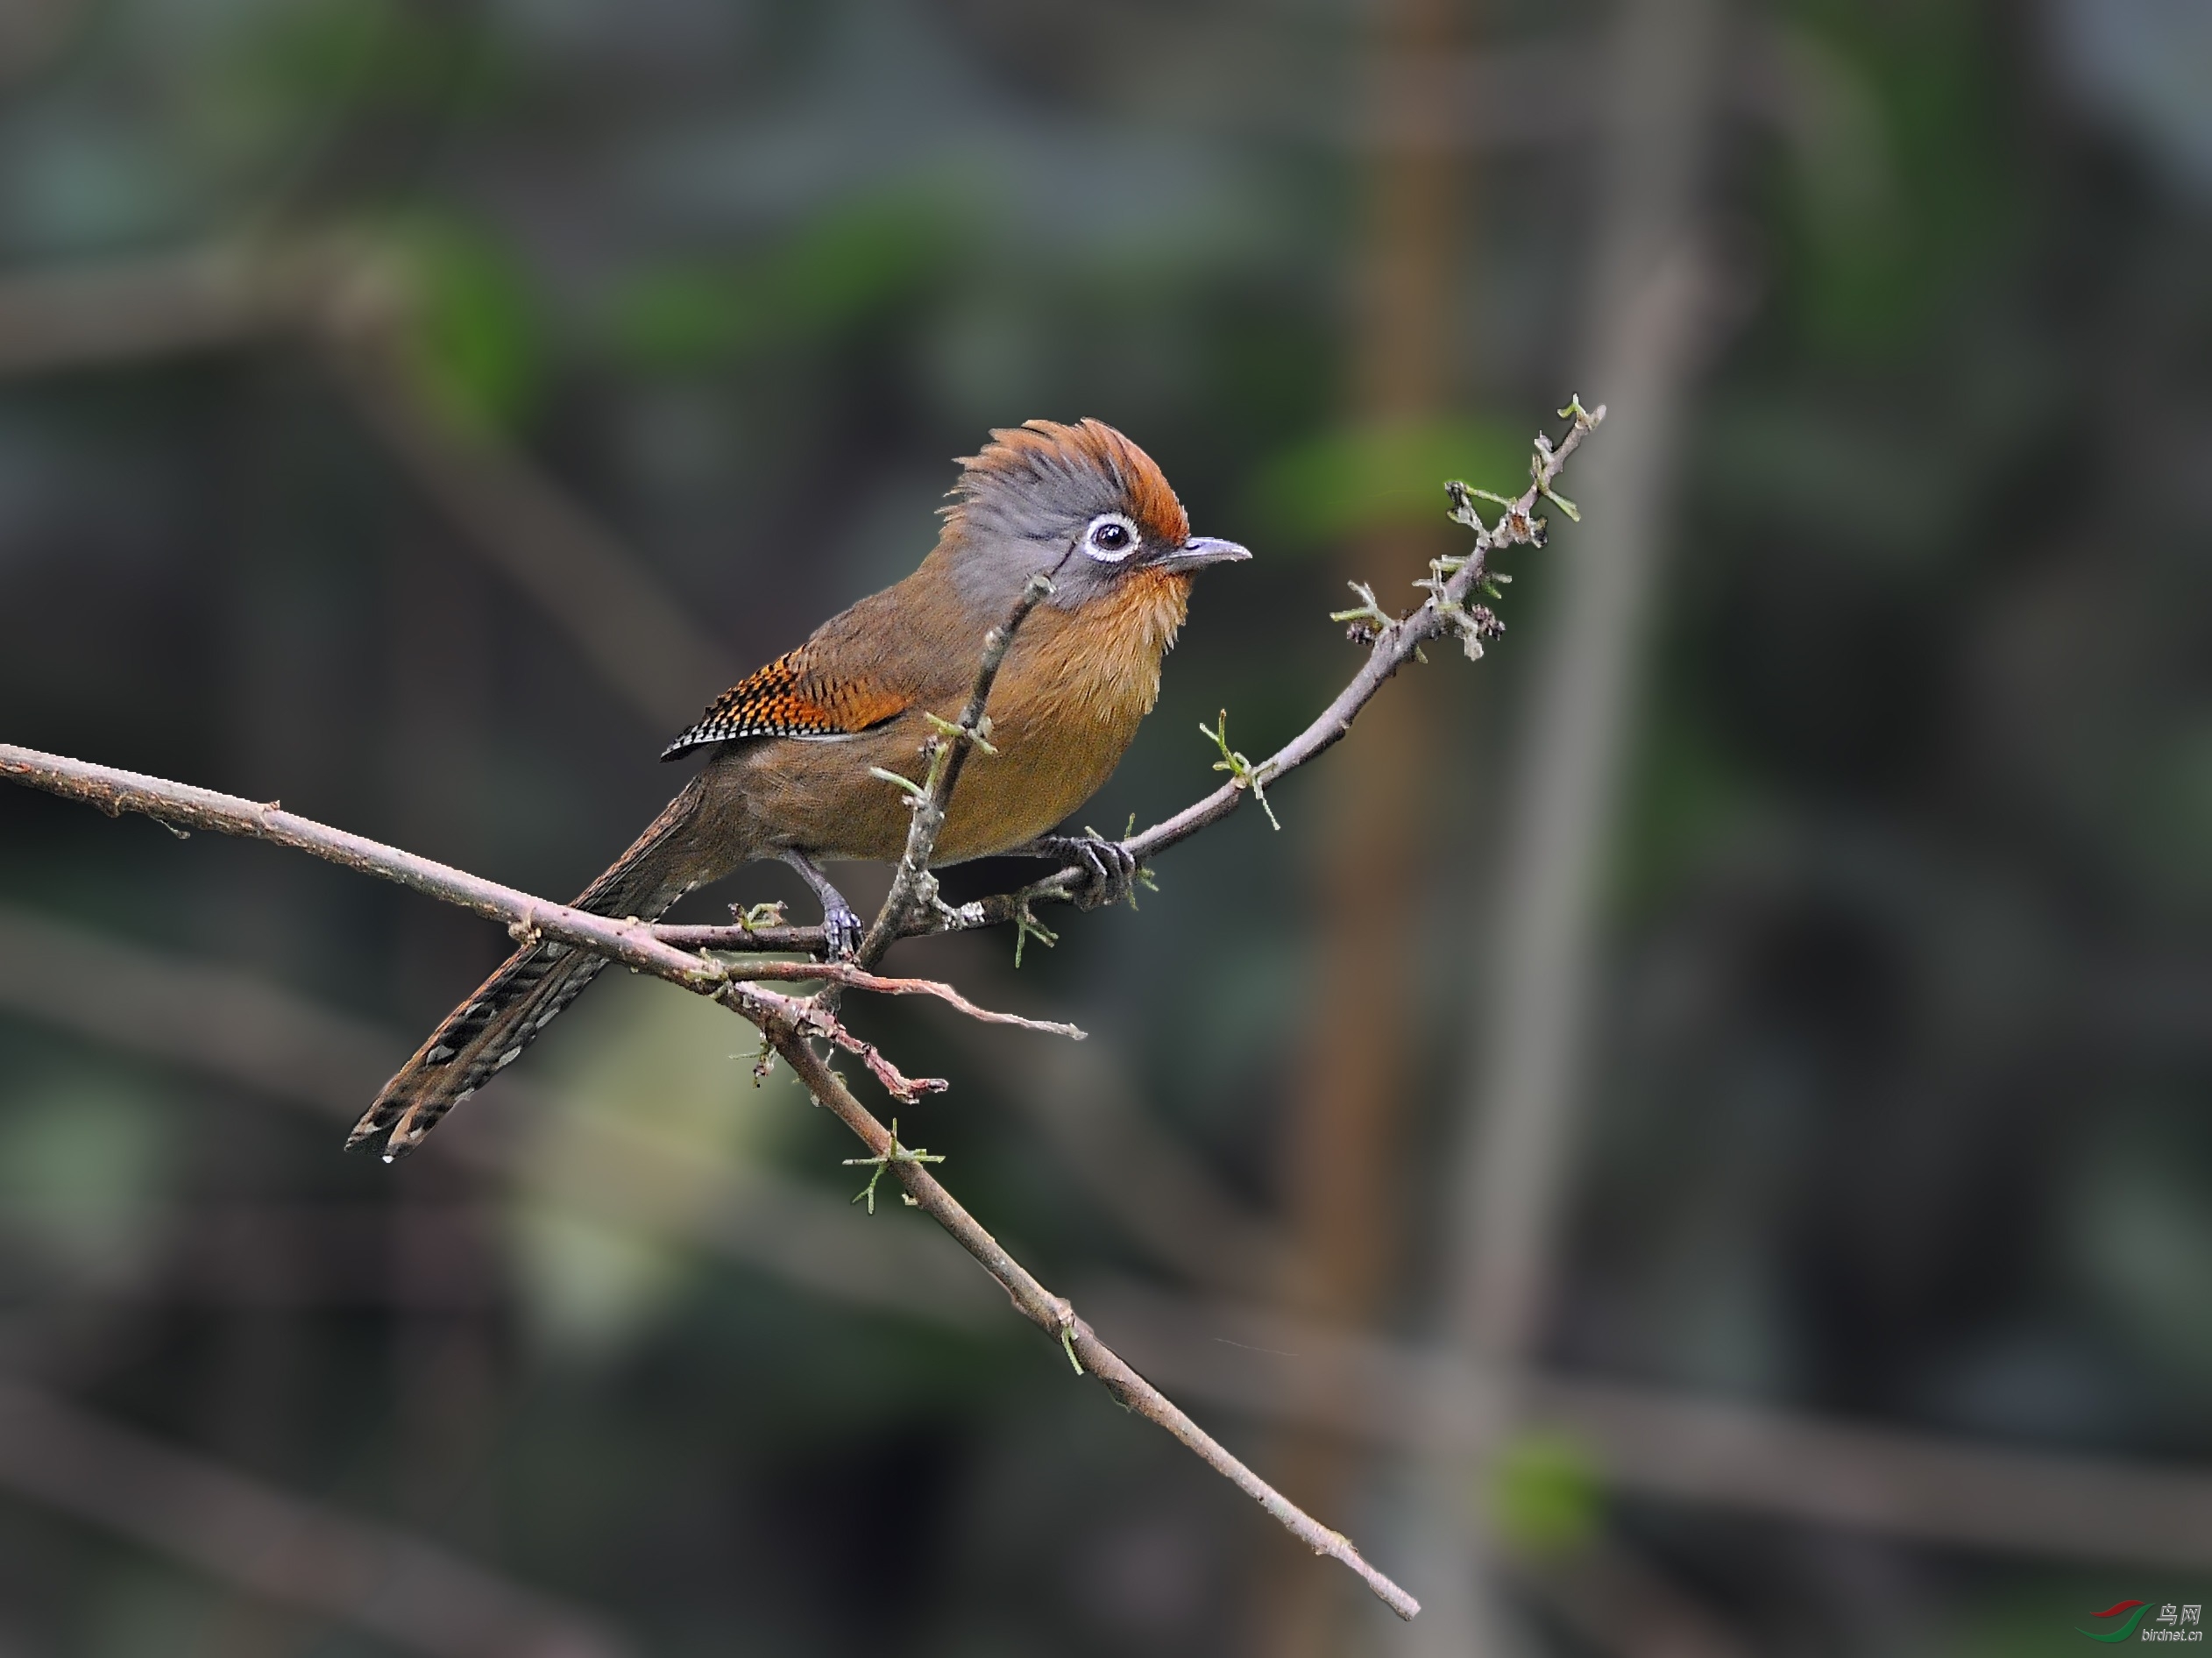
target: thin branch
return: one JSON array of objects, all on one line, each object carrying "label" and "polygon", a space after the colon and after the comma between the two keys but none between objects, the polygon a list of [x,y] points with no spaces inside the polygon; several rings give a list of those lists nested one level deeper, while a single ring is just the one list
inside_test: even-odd
[{"label": "thin branch", "polygon": [[[819,925],[747,925],[741,922],[734,925],[657,924],[653,929],[655,938],[682,949],[769,953],[819,953],[824,947],[824,929]],[[732,905],[733,911],[742,912],[744,905]]]},{"label": "thin branch", "polygon": [[[545,900],[266,805],[166,780],[0,744],[0,776],[117,814],[135,811],[175,828],[199,828],[285,845],[504,922],[518,939],[549,937],[591,950],[723,1003],[759,1028],[818,1100],[833,1110],[876,1157],[891,1158],[897,1150],[889,1131],[857,1100],[809,1045],[812,1038],[833,1039],[890,1069],[872,1047],[845,1032],[824,1002],[787,997],[734,978],[726,964],[663,944],[643,924],[608,919]],[[1065,1300],[1051,1295],[918,1163],[899,1158],[891,1165],[908,1193],[1007,1290],[1019,1311],[1060,1338],[1073,1357],[1131,1409],[1162,1427],[1254,1499],[1301,1542],[1354,1569],[1400,1618],[1414,1617],[1419,1603],[1367,1563],[1348,1540],[1307,1515],[1245,1467],[1096,1338]],[[981,675],[965,726],[975,731],[989,682]],[[919,1087],[890,1070],[887,1085],[911,1098]]]},{"label": "thin branch", "polygon": [[909,834],[889,893],[855,953],[855,966],[871,967],[897,939],[917,932],[939,930],[932,925],[941,907],[929,867],[952,795],[972,748],[988,740],[987,704],[992,686],[1019,627],[1037,605],[1053,591],[1051,577],[1042,573],[1032,576],[1007,618],[986,635],[975,677],[957,721],[941,727],[928,747],[929,768],[924,785],[913,800]]},{"label": "thin branch", "polygon": [[535,933],[592,950],[616,961],[711,996],[726,987],[731,975],[720,963],[662,944],[642,923],[601,917],[546,900],[430,860],[285,811],[278,802],[259,803],[184,783],[0,743],[0,776],[95,807],[112,817],[135,811],[181,831],[202,830],[277,844],[401,886],[507,925],[512,934]]},{"label": "thin branch", "polygon": [[[1541,545],[1546,526],[1537,512],[1567,460],[1605,415],[1604,405],[1585,412],[1577,401],[1562,414],[1572,422],[1556,446],[1539,436],[1528,489],[1505,506],[1495,526],[1483,527],[1464,499],[1454,516],[1476,530],[1476,547],[1465,562],[1435,583],[1429,599],[1405,617],[1376,627],[1368,661],[1322,714],[1274,755],[1250,768],[1266,784],[1314,759],[1349,733],[1353,719],[1375,694],[1428,641],[1465,631],[1477,617],[1467,603],[1492,580],[1491,555],[1515,544]],[[1124,842],[1140,860],[1154,855],[1235,811],[1251,791],[1244,777],[1235,777],[1193,805]],[[1025,890],[1034,901],[1073,891],[1080,884],[1081,871],[1066,869]]]},{"label": "thin branch", "polygon": [[1409,1619],[1419,1612],[1419,1602],[1366,1562],[1349,1540],[1308,1516],[1241,1463],[1100,1340],[1067,1300],[1053,1294],[1007,1252],[915,1157],[901,1156],[894,1137],[814,1053],[798,1026],[771,1024],[762,1028],[772,1044],[819,1102],[837,1115],[898,1180],[914,1205],[930,1215],[1004,1287],[1017,1310],[1044,1331],[1061,1341],[1082,1371],[1098,1380],[1126,1408],[1162,1428],[1254,1500],[1315,1553],[1335,1559],[1352,1570],[1400,1617]]},{"label": "thin branch", "polygon": [[[1585,411],[1577,399],[1561,414],[1570,422],[1556,444],[1540,435],[1531,458],[1531,482],[1520,496],[1508,499],[1453,485],[1454,519],[1475,531],[1475,548],[1464,561],[1450,561],[1422,584],[1430,596],[1407,614],[1393,620],[1377,605],[1363,606],[1355,628],[1372,641],[1368,659],[1342,691],[1305,729],[1266,760],[1248,763],[1230,780],[1188,808],[1120,843],[1141,862],[1231,814],[1252,794],[1318,756],[1349,733],[1353,719],[1387,681],[1431,640],[1457,636],[1475,655],[1495,621],[1474,599],[1502,577],[1492,570],[1492,555],[1514,545],[1542,545],[1547,525],[1539,510],[1547,500],[1572,514],[1572,505],[1553,491],[1566,462],[1605,416],[1604,405]],[[1088,870],[1072,864],[1018,889],[973,901],[956,909],[913,900],[925,888],[925,865],[912,862],[916,835],[911,834],[893,891],[904,920],[887,930],[890,908],[880,912],[857,959],[870,966],[896,939],[931,932],[964,931],[1013,924],[1038,903],[1074,902],[1092,881]],[[656,933],[695,947],[726,949],[759,948],[746,929],[735,926],[659,929]],[[793,927],[782,934],[788,948],[820,950],[820,927]],[[1478,494],[1501,503],[1496,523],[1483,525],[1471,498]],[[999,641],[1030,607],[1026,600],[1008,624],[989,636]],[[932,847],[942,818],[941,802],[923,847]],[[981,719],[982,701],[972,696],[968,712]],[[925,805],[918,804],[916,832],[921,831]],[[988,676],[979,674],[979,691],[988,693]],[[975,724],[965,713],[961,725],[972,732]]]},{"label": "thin branch", "polygon": [[924,996],[940,1000],[979,1023],[1014,1027],[1083,1041],[1088,1033],[1072,1024],[1042,1020],[985,1009],[968,1000],[950,984],[939,981],[879,975],[843,962],[743,960],[725,963],[733,977],[749,981],[826,981],[888,996]]}]

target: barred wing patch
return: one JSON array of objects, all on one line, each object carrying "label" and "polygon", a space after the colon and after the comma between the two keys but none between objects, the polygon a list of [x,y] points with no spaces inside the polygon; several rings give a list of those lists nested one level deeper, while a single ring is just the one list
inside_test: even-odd
[{"label": "barred wing patch", "polygon": [[724,693],[705,712],[702,720],[679,735],[661,755],[665,761],[695,747],[745,738],[770,736],[822,740],[857,734],[890,719],[911,706],[912,698],[867,681],[836,677],[814,670],[804,648],[772,662]]}]

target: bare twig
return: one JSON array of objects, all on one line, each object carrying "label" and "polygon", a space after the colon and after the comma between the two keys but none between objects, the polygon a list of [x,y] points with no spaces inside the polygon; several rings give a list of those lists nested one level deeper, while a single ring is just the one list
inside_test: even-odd
[{"label": "bare twig", "polygon": [[733,1002],[741,1013],[783,1003],[820,1036],[843,1040],[824,1011],[747,983],[748,978],[831,980],[889,994],[931,996],[982,1021],[1078,1037],[1077,1027],[983,1010],[946,985],[932,981],[885,978],[841,964],[768,963],[741,967],[664,944],[647,924],[601,917],[549,901],[283,811],[276,803],[256,803],[196,787],[0,743],[0,776],[96,807],[113,816],[137,811],[177,829],[201,829],[278,844],[386,880],[507,925],[511,932],[531,932],[583,947],[702,994]]},{"label": "bare twig", "polygon": [[928,868],[953,792],[972,748],[988,740],[987,704],[993,684],[1017,630],[1035,606],[1053,591],[1049,575],[1032,575],[1007,618],[986,635],[975,677],[958,719],[930,741],[927,779],[913,799],[910,832],[888,896],[855,953],[856,966],[873,967],[894,941],[915,932],[939,930],[929,924],[939,909],[936,883]]},{"label": "bare twig", "polygon": [[708,996],[727,987],[731,974],[720,963],[663,945],[644,924],[592,915],[284,811],[278,803],[258,803],[199,787],[0,743],[0,777],[91,805],[113,817],[135,811],[179,830],[201,830],[271,842],[398,884],[500,923],[582,947]]},{"label": "bare twig", "polygon": [[1010,1026],[1081,1041],[1087,1033],[1072,1024],[1042,1020],[984,1009],[973,1003],[950,985],[939,981],[879,975],[843,962],[744,960],[726,963],[731,976],[746,981],[825,981],[837,985],[890,996],[924,996],[940,1000],[980,1023]]},{"label": "bare twig", "polygon": [[[735,925],[658,924],[653,932],[660,940],[683,949],[770,953],[819,953],[824,946],[824,929],[819,925],[805,925],[777,924],[750,925],[741,922]],[[733,910],[741,910],[744,906],[732,905]]]},{"label": "bare twig", "polygon": [[763,1031],[819,1102],[837,1115],[898,1180],[910,1199],[962,1244],[1006,1290],[1017,1310],[1044,1331],[1064,1343],[1082,1371],[1099,1380],[1126,1408],[1164,1428],[1216,1471],[1235,1484],[1314,1552],[1336,1560],[1354,1571],[1402,1619],[1416,1615],[1420,1603],[1367,1563],[1349,1540],[1312,1519],[1243,1464],[1102,1342],[1069,1301],[1051,1293],[1000,1245],[916,1158],[901,1156],[895,1138],[813,1052],[798,1026],[770,1024]]}]

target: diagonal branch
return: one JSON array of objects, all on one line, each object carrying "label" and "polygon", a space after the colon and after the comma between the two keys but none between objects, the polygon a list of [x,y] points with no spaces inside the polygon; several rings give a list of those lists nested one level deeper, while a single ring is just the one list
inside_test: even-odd
[{"label": "diagonal branch", "polygon": [[913,799],[910,832],[889,893],[855,954],[855,965],[871,967],[897,939],[917,932],[939,931],[937,886],[928,869],[952,796],[971,748],[988,741],[989,723],[984,714],[990,691],[1018,628],[1036,606],[1053,591],[1050,576],[1032,575],[1006,620],[987,634],[975,678],[956,723],[940,728],[928,746],[929,766],[925,782]]},{"label": "diagonal branch", "polygon": [[[876,1157],[886,1158],[910,1195],[997,1280],[1025,1316],[1060,1338],[1074,1364],[1095,1376],[1125,1406],[1161,1426],[1251,1497],[1302,1542],[1353,1569],[1400,1617],[1413,1618],[1419,1603],[1367,1563],[1348,1540],[1309,1517],[1230,1454],[1100,1341],[1065,1300],[1053,1295],[1017,1262],[918,1163],[899,1156],[891,1136],[809,1045],[818,1036],[858,1053],[896,1096],[911,1100],[927,1085],[904,1078],[874,1047],[847,1032],[821,999],[791,998],[742,981],[727,964],[665,944],[646,925],[591,915],[265,804],[155,777],[0,743],[0,776],[118,815],[141,812],[181,833],[201,829],[273,842],[400,884],[507,925],[517,938],[548,937],[590,950],[719,1001],[757,1026],[821,1103],[831,1107]],[[990,677],[981,674],[963,727],[976,732]],[[910,852],[919,843],[923,872],[936,825],[910,836]],[[941,782],[950,765],[932,765],[932,783]],[[1008,639],[1026,607],[1003,631]]]},{"label": "diagonal branch", "polygon": [[1400,1618],[1410,1619],[1419,1612],[1419,1602],[1366,1562],[1350,1541],[1305,1513],[1244,1465],[1103,1343],[1068,1301],[1047,1290],[966,1210],[917,1158],[901,1152],[892,1135],[814,1053],[799,1026],[769,1023],[762,1031],[816,1098],[841,1119],[904,1187],[907,1197],[954,1236],[1005,1289],[1018,1311],[1041,1329],[1060,1340],[1079,1369],[1094,1377],[1126,1408],[1162,1428],[1254,1500],[1315,1554],[1334,1558],[1355,1572]]},{"label": "diagonal branch", "polygon": [[[1464,561],[1444,561],[1423,584],[1430,596],[1405,616],[1393,619],[1365,592],[1365,606],[1339,616],[1372,641],[1368,659],[1342,691],[1308,726],[1273,755],[1244,768],[1206,797],[1121,843],[1140,863],[1232,813],[1254,792],[1317,757],[1349,733],[1353,719],[1386,682],[1430,641],[1457,635],[1473,656],[1495,623],[1475,600],[1501,577],[1492,570],[1492,555],[1514,545],[1542,545],[1547,526],[1538,509],[1548,500],[1572,516],[1575,509],[1553,491],[1567,460],[1606,415],[1604,405],[1586,411],[1576,399],[1560,414],[1571,423],[1556,444],[1540,435],[1535,442],[1529,486],[1517,498],[1506,500],[1453,485],[1454,519],[1475,531],[1475,546]],[[964,931],[1011,924],[1038,903],[1074,902],[1092,880],[1088,871],[1072,864],[1013,892],[997,894],[952,909],[914,903],[910,896],[921,890],[925,861],[909,870],[926,808],[918,804],[915,828],[892,896],[908,893],[880,946],[876,941],[893,915],[888,900],[858,958],[870,966],[896,939],[927,932]],[[693,948],[759,948],[759,936],[741,927],[688,927],[663,930]],[[1008,622],[989,636],[998,642],[961,725],[971,733],[1007,641],[1032,602],[1025,599]],[[823,946],[819,926],[781,929],[778,946],[819,951]],[[1494,525],[1481,522],[1471,496],[1496,500],[1501,509]],[[925,857],[942,821],[942,800],[922,847]]]}]

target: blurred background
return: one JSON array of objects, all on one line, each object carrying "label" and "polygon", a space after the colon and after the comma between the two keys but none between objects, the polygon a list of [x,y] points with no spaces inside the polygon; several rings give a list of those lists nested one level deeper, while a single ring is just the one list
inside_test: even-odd
[{"label": "blurred background", "polygon": [[[2122,1600],[2179,1630],[2212,1595],[2212,15],[2184,0],[1621,0],[1563,6],[1465,0],[9,0],[0,10],[0,734],[252,797],[556,897],[578,890],[675,788],[655,754],[718,690],[920,556],[956,456],[1027,416],[1111,420],[1159,458],[1202,529],[1258,553],[1202,583],[1158,712],[1088,819],[1152,822],[1216,783],[1202,719],[1258,756],[1304,726],[1360,659],[1325,614],[1362,578],[1396,607],[1448,535],[1440,481],[1518,489],[1532,436],[1574,392],[1612,412],[1561,484],[1583,516],[1509,561],[1503,641],[1400,675],[1344,744],[1242,814],[1163,858],[1140,910],[1055,916],[1056,948],[987,934],[905,946],[906,966],[1094,1033],[1080,1048],[870,1000],[861,1028],[954,1088],[902,1124],[980,1218],[1195,1414],[1429,1603],[1404,1626],[1155,1429],[1114,1409],[920,1216],[851,1208],[853,1146],[779,1073],[756,1088],[744,1026],[661,985],[614,975],[401,1167],[341,1156],[342,1130],[424,1030],[506,952],[491,925],[301,857],[0,791],[0,1654],[1987,1654],[2070,1651]],[[786,871],[758,868],[690,911],[779,897],[813,915]],[[1034,870],[958,871],[969,895]]]}]

